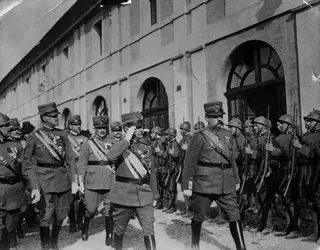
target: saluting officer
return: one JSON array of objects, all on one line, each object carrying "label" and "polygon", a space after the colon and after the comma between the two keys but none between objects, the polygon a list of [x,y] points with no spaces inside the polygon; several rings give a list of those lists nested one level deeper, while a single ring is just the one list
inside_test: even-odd
[{"label": "saluting officer", "polygon": [[[42,125],[40,129],[35,130],[28,138],[24,154],[23,163],[24,170],[31,184],[33,198],[34,196],[37,203],[40,199],[38,187],[40,186],[42,194],[42,200],[44,204],[39,208],[43,211],[40,220],[40,236],[42,249],[50,249],[48,248],[58,249],[58,238],[63,221],[66,217],[70,209],[70,205],[72,201],[72,194],[75,194],[78,190],[76,171],[76,163],[68,137],[66,132],[56,128],[59,124],[59,116],[60,112],[58,111],[55,102],[38,106],[40,116]],[[53,218],[52,231],[50,236],[50,226]]]},{"label": "saluting officer", "polygon": [[112,239],[113,223],[112,216],[111,203],[109,199],[109,194],[114,178],[114,171],[113,163],[108,160],[106,155],[112,146],[112,139],[108,136],[109,116],[95,116],[92,118],[95,131],[95,135],[83,144],[78,163],[78,168],[80,184],[80,191],[84,193],[86,210],[84,224],[81,233],[83,241],[88,241],[88,235],[89,223],[93,218],[102,200],[103,201],[105,210],[105,229],[106,233],[105,244],[109,246],[113,244]]},{"label": "saluting officer", "polygon": [[123,128],[126,133],[124,140],[117,144],[116,143],[106,155],[111,162],[116,160],[116,181],[113,185],[110,194],[110,200],[114,206],[113,218],[115,226],[115,236],[116,250],[122,250],[123,240],[125,231],[131,216],[135,213],[141,225],[143,231],[146,250],[156,249],[156,245],[154,233],[154,208],[155,202],[159,197],[154,166],[154,158],[151,147],[144,141],[143,136],[144,129],[143,116],[139,111],[122,115]]},{"label": "saluting officer", "polygon": [[[80,134],[81,130],[81,125],[82,123],[80,115],[73,115],[68,117],[68,125],[69,129],[68,134],[68,138],[70,142],[73,154],[76,161],[77,163],[80,156],[80,152],[84,142],[88,139],[86,136]],[[79,194],[75,194],[74,196],[73,194],[73,200],[71,204],[69,214],[68,214],[70,226],[69,224],[69,232],[73,233],[78,231],[77,230],[77,225],[78,223],[78,228],[81,229],[83,222],[83,220],[85,209],[83,202],[84,201],[80,199]],[[80,200],[79,204],[79,207],[77,217],[77,223],[76,223],[75,212],[75,205],[78,200]]]},{"label": "saluting officer", "polygon": [[299,168],[299,198],[306,200],[311,210],[313,231],[311,235],[307,238],[301,241],[313,242],[317,242],[317,244],[320,244],[319,235],[320,213],[320,176],[319,178],[320,169],[320,111],[315,109],[308,114],[305,118],[304,116],[305,126],[308,132],[303,135],[300,143],[299,139],[293,140],[293,146],[297,148]]},{"label": "saluting officer", "polygon": [[[182,135],[182,139],[180,140],[179,144],[181,151],[181,155],[179,163],[179,171],[182,171],[182,174],[178,182],[179,183],[181,184],[183,172],[184,170],[184,162],[187,149],[192,137],[191,130],[191,126],[189,122],[188,121],[184,121],[180,126],[180,134]],[[184,195],[184,199],[185,205],[183,209],[179,212],[175,214],[180,215],[182,215],[182,217],[187,218],[191,218],[193,214],[192,209],[190,197]]]},{"label": "saluting officer", "polygon": [[194,213],[191,225],[192,231],[192,247],[199,250],[199,246],[201,227],[202,223],[213,200],[215,200],[224,212],[229,223],[232,236],[236,245],[237,249],[246,249],[243,236],[236,191],[240,186],[240,180],[238,175],[238,171],[233,154],[233,141],[231,133],[221,127],[223,114],[225,114],[222,108],[222,102],[213,102],[204,104],[205,113],[208,124],[206,128],[195,133],[192,138],[187,151],[185,161],[185,168],[183,173],[182,188],[185,195],[189,197],[193,194],[195,198],[194,205]]},{"label": "saluting officer", "polygon": [[17,246],[16,229],[18,222],[20,210],[25,204],[25,197],[23,184],[20,158],[22,153],[22,148],[19,142],[10,140],[7,140],[9,136],[10,122],[8,117],[2,113],[0,113],[0,239],[2,238],[4,231],[8,232],[8,241],[10,249],[16,249]]}]

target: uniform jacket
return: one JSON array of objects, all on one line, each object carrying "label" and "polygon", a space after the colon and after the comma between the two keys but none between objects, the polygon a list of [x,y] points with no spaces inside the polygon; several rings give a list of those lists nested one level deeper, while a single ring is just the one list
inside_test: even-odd
[{"label": "uniform jacket", "polygon": [[[165,151],[166,150],[165,145],[163,138],[164,137],[160,137],[160,138],[154,140],[151,145],[153,156],[154,154],[155,160],[155,167],[158,171],[160,167],[165,166],[166,166],[167,160],[166,162],[166,157],[163,157],[163,155]],[[155,152],[155,148],[158,147],[160,148],[160,152]]]},{"label": "uniform jacket", "polygon": [[[76,179],[76,164],[69,140],[66,132],[55,128],[51,129],[43,126],[42,131],[50,137],[54,139],[53,140],[58,147],[60,154],[64,156],[64,162],[59,162],[36,136],[35,132],[40,130],[34,131],[28,138],[23,159],[23,166],[24,172],[30,182],[32,190],[38,184],[40,184],[41,189],[44,194],[53,192],[56,193],[63,192],[71,189],[71,180],[73,183]],[[52,164],[52,167],[40,167],[38,163]]]},{"label": "uniform jacket", "polygon": [[275,138],[275,142],[274,149],[271,153],[272,158],[276,159],[283,163],[288,163],[290,159],[290,148],[292,144],[293,134],[294,133],[290,133],[288,134],[281,134]]},{"label": "uniform jacket", "polygon": [[[0,183],[0,209],[5,210],[14,210],[22,207],[25,203],[25,192],[23,182],[21,181],[13,185],[5,184]],[[21,161],[22,147],[20,143],[16,141],[0,141],[0,155],[4,160],[10,164],[10,165],[21,178]],[[6,167],[4,162],[0,159],[0,179],[7,179],[11,177],[17,177],[13,172]]]},{"label": "uniform jacket", "polygon": [[79,151],[78,151],[76,147],[74,147],[71,141],[70,142],[70,143],[72,150],[73,155],[76,161],[78,161],[79,157],[75,152],[76,151],[77,151],[80,153],[82,147],[84,143],[85,142],[89,139],[83,135],[79,134],[74,133],[76,132],[70,131],[68,134],[69,141],[70,139],[70,138],[75,142],[80,149]]},{"label": "uniform jacket", "polygon": [[178,164],[181,154],[181,149],[179,144],[176,139],[174,139],[170,141],[172,142],[168,142],[167,145],[166,150],[163,152],[162,157],[168,160],[169,160],[169,149],[172,148],[173,150],[172,159],[172,163],[176,165]]},{"label": "uniform jacket", "polygon": [[[250,146],[253,151],[253,154],[251,155],[251,159],[256,161],[256,163],[258,163],[262,161],[264,156],[265,146],[265,145],[267,142],[267,131],[265,131],[265,132],[259,135],[256,135],[250,142]],[[271,133],[270,136],[270,141],[274,144],[275,144],[274,139],[274,137]]]},{"label": "uniform jacket", "polygon": [[154,155],[153,157],[151,146],[142,139],[133,141],[131,145],[127,140],[123,140],[119,143],[114,145],[110,150],[107,155],[109,160],[113,161],[117,161],[116,166],[116,176],[131,178],[134,178],[127,165],[123,158],[122,154],[128,149],[133,153],[140,159],[142,159],[147,163],[150,176],[150,185],[144,184],[145,185],[140,185],[132,183],[116,182],[114,183],[110,192],[110,201],[116,204],[127,206],[140,207],[148,205],[153,203],[153,200],[159,199],[159,195],[157,187],[157,183],[154,166]]},{"label": "uniform jacket", "polygon": [[208,127],[204,129],[218,136],[224,150],[228,155],[230,160],[231,168],[223,169],[216,167],[209,167],[199,166],[197,162],[204,162],[216,164],[220,164],[222,163],[227,164],[227,161],[218,153],[212,147],[202,135],[200,132],[204,130],[197,131],[192,138],[187,151],[184,163],[185,168],[183,172],[182,187],[183,190],[189,189],[189,181],[193,182],[193,191],[200,193],[215,194],[228,194],[236,191],[236,184],[240,183],[237,166],[233,154],[233,141],[231,133],[224,129],[213,129]]},{"label": "uniform jacket", "polygon": [[[99,158],[97,158],[89,144],[87,140],[83,145],[78,163],[78,174],[84,176],[84,184],[86,189],[95,190],[110,190],[113,182],[114,182],[114,174],[107,168],[103,165],[98,164],[93,165],[88,163],[93,162],[100,162]],[[93,136],[92,138],[99,144],[101,148],[105,149],[105,153],[108,152],[115,142],[113,138],[108,136],[103,140],[101,140],[97,137]],[[109,167],[113,167],[111,162]]]},{"label": "uniform jacket", "polygon": [[245,143],[245,138],[243,134],[241,133],[238,135],[234,135],[233,138],[233,145],[234,153],[234,157],[236,160],[240,158],[242,158],[243,154],[244,147]]}]

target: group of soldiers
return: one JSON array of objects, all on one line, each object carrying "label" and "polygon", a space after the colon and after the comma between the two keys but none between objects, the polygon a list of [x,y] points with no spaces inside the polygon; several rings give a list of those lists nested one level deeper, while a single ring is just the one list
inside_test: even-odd
[{"label": "group of soldiers", "polygon": [[[265,234],[273,232],[272,215],[272,208],[281,207],[286,213],[287,225],[284,230],[274,234],[290,239],[299,237],[299,225],[300,209],[303,203],[309,205],[313,223],[313,232],[305,241],[315,242],[319,241],[320,205],[319,173],[320,167],[320,111],[314,110],[304,117],[307,133],[298,136],[297,114],[285,114],[278,119],[277,125],[280,135],[275,138],[271,132],[272,125],[269,119],[262,116],[243,122],[236,118],[229,121],[226,129],[223,122],[224,113],[221,102],[211,102],[204,105],[206,125],[198,120],[192,131],[190,122],[184,121],[179,127],[182,139],[177,141],[177,130],[173,128],[163,129],[155,125],[150,131],[145,128],[143,115],[139,112],[123,114],[120,122],[109,123],[109,116],[94,116],[92,120],[94,129],[93,135],[81,129],[81,117],[77,115],[68,117],[68,129],[58,130],[60,113],[54,103],[38,106],[42,126],[36,129],[30,122],[24,122],[21,129],[17,118],[11,119],[0,112],[0,236],[2,240],[1,249],[6,245],[11,249],[17,249],[17,236],[23,237],[22,221],[26,220],[29,227],[38,218],[40,225],[40,240],[42,249],[59,249],[58,240],[63,221],[68,216],[70,234],[80,230],[82,241],[88,241],[90,223],[96,214],[99,206],[103,202],[105,223],[105,245],[113,247],[117,250],[122,249],[124,235],[130,219],[137,217],[143,230],[145,249],[157,249],[154,230],[154,209],[159,209],[168,214],[175,213],[191,220],[191,249],[199,249],[201,228],[212,202],[216,202],[220,211],[218,219],[229,223],[231,233],[237,249],[246,249],[242,226],[247,224],[246,216],[253,212],[259,214],[259,221],[254,230]],[[179,185],[183,191],[184,207],[177,212],[176,200]]]}]

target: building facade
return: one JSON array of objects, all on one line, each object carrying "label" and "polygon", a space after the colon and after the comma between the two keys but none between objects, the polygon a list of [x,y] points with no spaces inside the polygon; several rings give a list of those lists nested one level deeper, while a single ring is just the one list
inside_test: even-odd
[{"label": "building facade", "polygon": [[320,36],[320,1],[309,1],[310,6],[299,0],[132,0],[132,5],[100,9],[99,0],[78,0],[73,5],[43,38],[40,45],[35,46],[0,82],[0,109],[11,117],[18,117],[21,121],[29,120],[37,126],[40,122],[37,112],[37,105],[55,101],[61,112],[61,127],[65,127],[67,115],[78,114],[82,116],[84,128],[92,129],[91,116],[107,113],[112,121],[120,120],[121,114],[133,111],[143,111],[148,128],[157,125],[178,127],[183,120],[190,121],[192,125],[199,120],[204,120],[203,104],[209,101],[222,100],[227,114],[226,120],[237,116],[242,120],[261,115],[267,116],[267,107],[270,106],[270,117],[273,122],[281,115],[287,112],[291,114],[294,103],[298,104],[300,118],[314,108],[320,108],[320,83],[312,77],[320,75],[320,56],[319,52]]}]

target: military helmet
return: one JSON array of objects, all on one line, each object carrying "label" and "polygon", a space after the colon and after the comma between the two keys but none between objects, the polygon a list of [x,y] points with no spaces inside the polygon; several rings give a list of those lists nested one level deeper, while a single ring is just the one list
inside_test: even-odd
[{"label": "military helmet", "polygon": [[0,113],[0,126],[3,126],[10,125],[10,121],[9,117],[2,113]]},{"label": "military helmet", "polygon": [[282,115],[278,120],[280,122],[286,123],[293,126],[294,125],[293,123],[293,119],[291,115],[289,114],[284,114],[286,115]]},{"label": "military helmet", "polygon": [[174,128],[169,128],[168,131],[169,129],[168,134],[171,135],[176,136],[177,134],[177,130]]},{"label": "military helmet", "polygon": [[261,116],[260,116],[256,118],[255,118],[253,122],[253,124],[259,124],[267,127],[268,125],[268,121],[265,117]]},{"label": "military helmet", "polygon": [[188,130],[188,132],[191,128],[191,124],[187,121],[183,122],[180,126],[180,129]]},{"label": "military helmet", "polygon": [[158,126],[154,126],[156,127],[152,128],[151,132],[154,133],[155,133],[161,136],[163,135],[163,130]]},{"label": "military helmet", "polygon": [[229,127],[233,127],[237,128],[242,129],[242,124],[241,120],[237,118],[234,118],[230,120],[228,124]]},{"label": "military helmet", "polygon": [[320,122],[320,111],[315,109],[313,111],[308,114],[308,115],[304,117],[304,120],[311,120],[315,121]]},{"label": "military helmet", "polygon": [[169,135],[169,130],[170,132],[169,127],[168,129],[164,131],[164,135]]},{"label": "military helmet", "polygon": [[198,122],[194,125],[194,130],[200,130],[205,128],[205,126],[204,122],[200,121]]},{"label": "military helmet", "polygon": [[253,127],[252,120],[248,119],[244,122],[244,126],[245,128],[248,127]]}]

